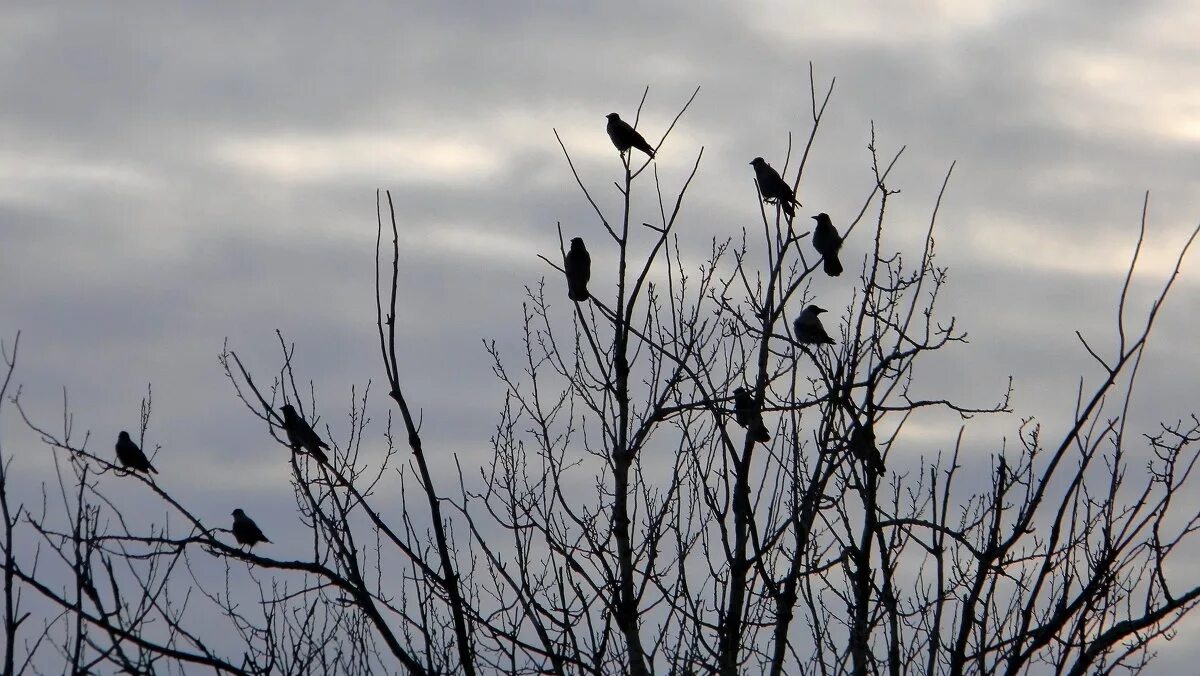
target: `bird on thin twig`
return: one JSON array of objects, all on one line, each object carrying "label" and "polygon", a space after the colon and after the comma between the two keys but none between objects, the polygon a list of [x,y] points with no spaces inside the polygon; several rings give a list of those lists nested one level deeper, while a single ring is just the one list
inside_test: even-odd
[{"label": "bird on thin twig", "polygon": [[158,472],[151,464],[146,456],[126,431],[120,431],[115,447],[117,457],[122,466],[133,471],[141,471],[148,474]]},{"label": "bird on thin twig", "polygon": [[794,321],[793,325],[796,341],[802,344],[835,344],[834,340],[828,335],[819,318],[820,313],[827,311],[810,303]]},{"label": "bird on thin twig", "polygon": [[876,444],[872,421],[868,418],[863,425],[856,421],[853,426],[848,443],[849,450],[854,457],[860,461],[865,462],[871,471],[881,476],[887,471]]},{"label": "bird on thin twig", "polygon": [[843,268],[838,257],[838,253],[842,245],[842,239],[827,213],[821,213],[811,218],[816,220],[817,224],[813,232],[812,243],[817,252],[823,257],[823,265],[826,275],[834,277],[838,276],[843,272]]},{"label": "bird on thin twig", "polygon": [[770,440],[770,435],[763,421],[761,413],[753,397],[743,387],[739,387],[734,390],[735,420],[740,427],[748,429],[754,441],[765,443]]},{"label": "bird on thin twig", "polygon": [[271,542],[252,519],[245,514],[243,510],[239,508],[232,511],[233,521],[232,532],[239,545],[248,545],[251,549],[256,544],[260,542]]},{"label": "bird on thin twig", "polygon": [[308,423],[303,420],[291,405],[285,405],[280,408],[284,415],[284,427],[289,443],[296,452],[301,446],[315,459],[320,463],[328,463],[328,458],[322,450],[330,448],[311,427]]},{"label": "bird on thin twig", "polygon": [[756,157],[749,163],[753,166],[761,195],[764,201],[777,203],[783,210],[789,219],[794,218],[795,214],[794,206],[799,205],[792,189],[776,170],[761,157]]},{"label": "bird on thin twig", "polygon": [[614,145],[622,155],[632,147],[638,149],[653,159],[655,155],[655,151],[648,143],[643,136],[627,123],[620,119],[619,115],[615,112],[607,115],[607,132]]},{"label": "bird on thin twig", "polygon": [[575,302],[583,302],[588,300],[590,296],[587,287],[590,278],[591,266],[591,259],[582,238],[576,237],[571,240],[570,249],[565,257],[564,266],[568,284],[568,297]]}]

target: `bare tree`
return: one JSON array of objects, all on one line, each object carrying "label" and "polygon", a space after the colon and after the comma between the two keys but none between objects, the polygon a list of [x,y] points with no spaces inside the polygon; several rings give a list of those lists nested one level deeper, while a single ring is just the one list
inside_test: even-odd
[{"label": "bare tree", "polygon": [[[161,477],[127,472],[76,431],[64,394],[62,430],[39,424],[7,389],[17,360],[15,340],[0,393],[55,455],[59,510],[9,505],[7,460],[0,449],[0,506],[4,520],[6,675],[30,667],[39,651],[81,673],[107,668],[141,673],[198,664],[227,673],[477,673],[1019,673],[1044,665],[1064,674],[1139,669],[1198,601],[1200,580],[1177,562],[1200,518],[1182,494],[1195,464],[1200,418],[1164,424],[1148,436],[1126,431],[1137,373],[1151,330],[1197,232],[1190,237],[1147,315],[1138,319],[1127,303],[1146,233],[1146,212],[1118,304],[1115,348],[1078,336],[1100,370],[1079,392],[1074,419],[1061,439],[1045,439],[1037,421],[1022,421],[1016,443],[1000,447],[985,461],[963,457],[963,431],[971,417],[1009,412],[1011,382],[1000,382],[985,400],[962,402],[920,392],[942,349],[965,349],[967,334],[937,306],[948,275],[935,256],[936,219],[954,167],[932,199],[923,245],[916,253],[892,249],[889,207],[900,195],[888,179],[905,150],[882,154],[872,131],[865,158],[871,171],[859,211],[837,225],[847,275],[830,282],[805,221],[788,200],[764,202],[747,169],[746,194],[759,204],[754,225],[703,246],[686,233],[685,201],[705,151],[698,147],[685,176],[661,175],[656,160],[619,153],[615,212],[579,172],[566,141],[555,135],[595,223],[588,232],[591,250],[615,254],[616,269],[592,276],[588,297],[567,289],[565,233],[559,224],[557,254],[543,256],[549,275],[525,290],[520,354],[485,343],[506,391],[485,467],[457,468],[458,482],[443,485],[423,443],[418,403],[405,391],[397,347],[401,229],[389,194],[377,195],[376,312],[379,351],[392,412],[380,424],[370,421],[371,383],[351,389],[347,422],[328,422],[291,343],[278,333],[279,362],[265,381],[228,346],[219,359],[236,396],[287,458],[296,508],[309,536],[304,557],[292,560],[238,546],[226,524],[211,524],[170,491],[166,462]],[[909,422],[936,410],[963,421],[956,444],[912,459],[902,449]],[[797,197],[835,82],[819,90],[810,70],[810,129],[801,153],[788,144],[780,173]],[[811,339],[818,288],[833,283],[854,286],[850,301],[819,320],[832,342]],[[161,515],[129,515],[112,488],[118,481],[153,497]],[[153,459],[152,396],[143,401],[137,442]],[[670,134],[697,96],[694,92],[653,146],[658,156],[675,152]],[[22,592],[37,598],[42,626],[29,630]],[[18,554],[19,529],[41,544],[35,555]],[[382,457],[365,452],[367,438],[385,441]],[[319,454],[297,425],[328,443]],[[284,404],[303,422],[284,419]]]}]

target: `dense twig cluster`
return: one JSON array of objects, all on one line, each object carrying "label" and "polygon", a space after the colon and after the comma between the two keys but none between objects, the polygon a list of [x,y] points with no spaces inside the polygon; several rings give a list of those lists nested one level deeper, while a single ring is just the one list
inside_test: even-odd
[{"label": "dense twig cluster", "polygon": [[[238,508],[231,529],[212,526],[170,491],[168,462],[144,453],[153,397],[144,397],[136,443],[123,432],[115,460],[76,434],[66,397],[61,431],[38,424],[10,391],[18,341],[6,353],[0,405],[11,404],[54,454],[61,511],[9,504],[9,449],[0,449],[0,511],[3,515],[5,675],[25,670],[38,654],[53,654],[77,674],[108,668],[140,673],[191,663],[230,673],[372,673],[399,667],[410,673],[1018,673],[1042,664],[1070,674],[1139,667],[1200,597],[1200,581],[1171,565],[1196,528],[1200,514],[1178,498],[1195,465],[1200,420],[1171,424],[1143,439],[1125,431],[1134,379],[1158,311],[1179,272],[1179,262],[1144,321],[1134,324],[1125,305],[1145,233],[1145,219],[1119,304],[1117,348],[1109,356],[1079,336],[1102,370],[1096,385],[1080,389],[1075,419],[1061,439],[1047,440],[1037,422],[1024,421],[1016,447],[997,450],[982,482],[964,477],[962,445],[916,458],[903,432],[925,410],[945,410],[962,418],[1008,411],[1011,383],[989,404],[918,396],[917,377],[937,351],[966,342],[966,333],[935,311],[947,272],[934,261],[937,213],[954,165],[947,172],[916,256],[888,249],[890,176],[904,150],[881,157],[872,132],[868,151],[872,180],[841,233],[822,211],[812,231],[798,231],[794,218],[807,161],[834,88],[819,95],[811,75],[811,132],[794,169],[790,142],[781,172],[755,158],[759,224],[710,245],[702,263],[681,228],[684,202],[705,151],[701,148],[674,190],[655,163],[696,93],[653,146],[630,124],[611,113],[607,131],[620,154],[619,213],[607,213],[560,137],[564,157],[598,222],[592,250],[615,254],[616,268],[596,277],[581,235],[544,260],[555,274],[526,290],[521,353],[514,361],[490,342],[494,373],[507,387],[488,465],[460,472],[457,486],[436,486],[434,469],[450,455],[425,448],[397,349],[401,233],[389,194],[377,198],[376,298],[378,350],[409,455],[404,463],[390,413],[382,427],[383,455],[365,454],[370,386],[352,391],[348,425],[320,427],[315,391],[298,388],[295,349],[278,333],[282,365],[265,386],[228,347],[219,359],[235,395],[288,455],[296,509],[310,536],[301,559],[273,558],[262,529]],[[116,483],[139,485],[161,505],[161,518],[127,512]],[[848,303],[821,320],[816,295],[829,284],[854,287]],[[634,216],[638,190],[651,194],[652,218]],[[221,618],[228,631],[221,640],[196,616]],[[1143,479],[1126,475],[1130,462],[1149,467]]]}]

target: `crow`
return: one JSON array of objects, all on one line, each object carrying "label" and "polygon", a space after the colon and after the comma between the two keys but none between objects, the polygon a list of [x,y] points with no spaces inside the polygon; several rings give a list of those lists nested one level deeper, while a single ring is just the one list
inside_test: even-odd
[{"label": "crow", "polygon": [[805,309],[794,321],[793,325],[796,341],[802,344],[834,344],[835,342],[828,334],[822,324],[818,315],[827,311],[817,306],[809,304]]},{"label": "crow", "polygon": [[734,389],[735,419],[738,425],[749,430],[754,441],[765,443],[770,440],[770,434],[763,422],[761,413],[752,396],[742,387]]},{"label": "crow", "polygon": [[575,302],[584,302],[590,298],[587,288],[591,270],[591,259],[582,238],[576,237],[571,240],[570,251],[565,255],[564,266],[568,284],[568,297]]},{"label": "crow", "polygon": [[607,115],[607,132],[612,142],[622,155],[632,147],[642,151],[652,159],[655,157],[655,151],[647,142],[643,136],[627,123],[620,119],[619,115],[615,112]]},{"label": "crow", "polygon": [[773,168],[761,157],[756,157],[750,163],[754,168],[761,195],[764,201],[778,203],[790,220],[795,217],[794,207],[799,204],[792,189]]},{"label": "crow", "polygon": [[877,475],[882,476],[886,471],[884,463],[876,445],[872,422],[868,418],[864,424],[854,423],[848,443],[849,450],[855,458],[866,463],[871,471]]},{"label": "crow", "polygon": [[145,473],[158,473],[141,449],[132,440],[126,431],[121,431],[115,446],[117,457],[122,466],[133,471],[141,471]]},{"label": "crow", "polygon": [[254,521],[245,514],[243,510],[239,508],[232,511],[233,521],[232,532],[239,545],[249,545],[251,549],[256,543],[263,542],[271,543]]},{"label": "crow", "polygon": [[284,427],[289,443],[296,452],[301,446],[315,459],[320,463],[328,463],[328,457],[320,450],[330,448],[310,426],[307,422],[302,419],[291,405],[285,405],[280,408],[284,415]]},{"label": "crow", "polygon": [[843,272],[843,268],[838,257],[838,253],[842,245],[842,239],[827,213],[821,213],[811,218],[816,220],[817,224],[813,232],[812,243],[817,252],[823,257],[824,270],[827,275],[833,277],[839,276]]}]

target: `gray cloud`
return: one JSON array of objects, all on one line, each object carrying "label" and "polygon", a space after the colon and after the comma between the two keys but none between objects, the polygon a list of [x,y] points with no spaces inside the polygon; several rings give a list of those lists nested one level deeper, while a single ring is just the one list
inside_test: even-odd
[{"label": "gray cloud", "polygon": [[[201,7],[27,4],[0,9],[0,338],[24,330],[20,377],[30,409],[53,420],[67,385],[78,426],[94,430],[99,448],[136,421],[138,400],[153,381],[156,409],[152,433],[164,446],[162,464],[204,473],[209,462],[251,457],[253,477],[283,476],[276,449],[234,398],[214,359],[226,337],[265,379],[279,367],[275,328],[297,343],[304,377],[313,379],[327,421],[344,434],[350,385],[380,378],[371,298],[376,187],[392,188],[402,232],[403,375],[421,407],[432,446],[480,458],[502,399],[480,340],[495,337],[508,355],[516,355],[523,287],[552,272],[536,256],[557,251],[556,224],[587,239],[604,286],[603,231],[574,183],[552,133],[557,128],[602,208],[615,209],[615,157],[603,133],[603,115],[615,109],[630,119],[646,83],[652,86],[640,127],[656,139],[697,84],[703,90],[656,162],[666,187],[681,185],[701,144],[705,156],[684,212],[685,251],[699,263],[711,238],[735,236],[758,219],[748,161],[759,154],[781,167],[789,131],[798,153],[809,130],[808,61],[815,63],[818,88],[837,75],[836,91],[801,185],[801,201],[845,223],[871,188],[866,142],[874,119],[882,154],[909,146],[896,172],[889,241],[909,246],[924,232],[938,187],[952,160],[958,162],[940,218],[939,257],[953,271],[943,312],[959,316],[973,343],[941,355],[920,386],[990,403],[1013,374],[1019,411],[1062,419],[1088,361],[1073,331],[1112,346],[1114,302],[1146,189],[1153,189],[1148,276],[1137,297],[1158,288],[1167,258],[1199,215],[1197,33],[1200,15],[1186,3],[851,4],[836,11],[769,3],[746,10],[661,1],[630,10],[617,4],[443,3],[424,8],[384,4]],[[1185,415],[1200,369],[1193,351],[1195,265],[1190,263],[1147,357],[1144,424]],[[37,442],[6,412],[5,441],[21,449],[17,469],[38,480],[50,475]],[[284,489],[240,495],[264,529],[290,498]],[[231,491],[195,486],[190,496],[221,516]],[[839,308],[850,290],[825,284],[816,290]],[[851,238],[845,260],[864,254],[865,241]],[[989,430],[1016,429],[1012,415]],[[645,221],[658,213],[645,195]]]}]

